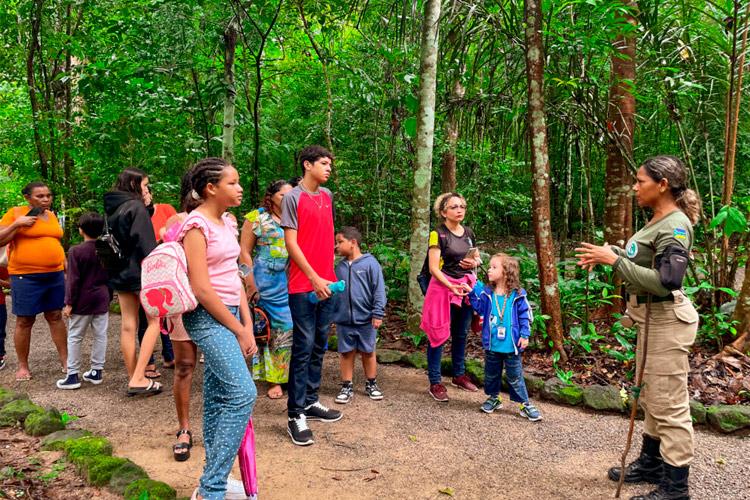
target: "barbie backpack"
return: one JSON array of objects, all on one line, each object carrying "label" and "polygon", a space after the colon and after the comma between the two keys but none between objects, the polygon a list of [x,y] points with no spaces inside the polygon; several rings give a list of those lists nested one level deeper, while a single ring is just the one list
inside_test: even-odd
[{"label": "barbie backpack", "polygon": [[187,262],[183,246],[177,242],[166,242],[155,248],[142,262],[140,300],[146,314],[151,317],[167,317],[184,314],[193,310],[197,307],[198,303],[189,283],[187,272]]}]

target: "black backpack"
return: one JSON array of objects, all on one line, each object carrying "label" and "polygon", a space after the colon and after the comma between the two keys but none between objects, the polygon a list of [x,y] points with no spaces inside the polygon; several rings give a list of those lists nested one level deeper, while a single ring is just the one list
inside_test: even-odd
[{"label": "black backpack", "polygon": [[[119,243],[115,237],[110,231],[108,224],[108,218],[105,213],[104,220],[104,232],[95,242],[95,252],[103,268],[109,273],[117,273],[126,267],[128,259],[124,256]],[[122,205],[114,212],[119,211]]]}]

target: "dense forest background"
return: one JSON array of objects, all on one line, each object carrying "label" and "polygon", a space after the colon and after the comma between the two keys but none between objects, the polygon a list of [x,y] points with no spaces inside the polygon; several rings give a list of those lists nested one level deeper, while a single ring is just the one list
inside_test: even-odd
[{"label": "dense forest background", "polygon": [[[180,175],[196,160],[207,155],[230,157],[240,171],[246,191],[244,211],[257,204],[265,186],[272,180],[299,175],[294,154],[306,144],[319,143],[332,149],[337,157],[331,187],[336,195],[337,223],[360,226],[370,249],[383,262],[393,302],[406,301],[411,263],[422,260],[415,237],[415,204],[426,204],[415,188],[424,87],[428,11],[439,14],[435,29],[434,141],[427,197],[454,187],[468,199],[468,220],[486,249],[513,247],[522,260],[527,287],[540,298],[540,247],[559,273],[558,300],[545,302],[537,320],[539,349],[553,348],[556,370],[566,376],[558,360],[599,351],[626,365],[632,360],[633,333],[598,320],[617,309],[619,287],[605,268],[589,276],[572,268],[570,250],[576,240],[620,241],[649,216],[632,206],[627,190],[639,161],[657,154],[674,154],[685,160],[704,203],[705,218],[696,226],[698,242],[686,289],[702,311],[701,345],[746,364],[750,282],[735,310],[722,306],[737,296],[747,259],[750,137],[743,91],[750,3],[721,0],[569,0],[541,2],[535,41],[525,29],[536,14],[522,0],[467,1],[153,0],[5,0],[0,9],[0,208],[20,202],[20,186],[39,177],[50,181],[57,195],[55,208],[72,220],[83,210],[101,209],[101,197],[124,167],[136,166],[149,172],[156,201],[176,204]],[[541,68],[548,162],[536,158],[529,139],[540,131],[529,115],[531,68]],[[555,246],[532,247],[540,236],[532,210],[534,200],[547,205]],[[549,169],[544,200],[531,188],[537,165]],[[546,335],[551,325],[564,337],[553,343]],[[535,62],[529,43],[541,43],[541,58]]]}]

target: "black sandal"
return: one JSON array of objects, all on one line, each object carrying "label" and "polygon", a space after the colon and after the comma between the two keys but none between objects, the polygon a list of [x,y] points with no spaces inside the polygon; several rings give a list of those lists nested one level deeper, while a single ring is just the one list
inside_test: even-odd
[{"label": "black sandal", "polygon": [[173,455],[175,460],[179,462],[187,461],[190,457],[190,450],[193,445],[192,434],[190,430],[186,429],[180,429],[176,434],[177,439],[178,438],[186,433],[189,437],[189,443],[179,442],[175,443],[173,447]]}]

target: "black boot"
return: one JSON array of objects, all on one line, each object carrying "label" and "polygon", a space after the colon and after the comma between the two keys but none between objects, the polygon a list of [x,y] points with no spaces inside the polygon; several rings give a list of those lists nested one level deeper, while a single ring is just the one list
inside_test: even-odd
[{"label": "black boot", "polygon": [[689,466],[677,467],[670,465],[665,462],[663,478],[658,488],[645,495],[639,496],[634,496],[629,500],[690,500],[688,484]]},{"label": "black boot", "polygon": [[[634,483],[645,482],[655,484],[659,484],[662,478],[663,472],[663,461],[659,452],[660,441],[650,436],[644,434],[642,447],[640,455],[635,461],[626,466],[624,483]],[[621,467],[617,466],[609,469],[608,476],[612,481],[620,481]]]}]

